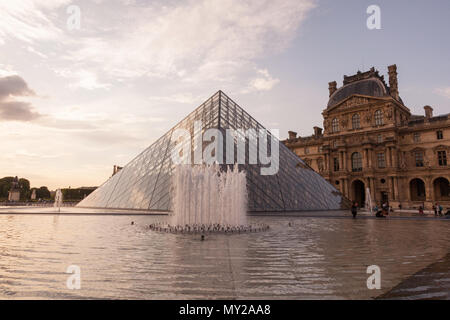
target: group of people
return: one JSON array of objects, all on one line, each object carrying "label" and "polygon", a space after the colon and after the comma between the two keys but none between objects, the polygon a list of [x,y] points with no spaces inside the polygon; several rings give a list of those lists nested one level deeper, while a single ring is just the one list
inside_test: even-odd
[{"label": "group of people", "polygon": [[[381,210],[376,204],[372,209],[374,213],[375,211],[375,216],[380,218],[384,218],[387,217],[392,209],[387,202],[386,202],[381,205]],[[353,202],[352,206],[351,207],[351,211],[353,218],[356,218],[359,206],[357,202]]]},{"label": "group of people", "polygon": [[[378,217],[383,218],[387,217],[392,210],[392,209],[387,202],[386,202],[381,205],[380,209],[376,204],[373,208],[373,212],[375,212],[375,216]],[[444,215],[444,210],[443,206],[439,203],[435,203],[432,208],[433,208],[434,214],[436,216],[445,216],[450,219],[450,206],[447,210]],[[356,217],[359,207],[358,202],[353,202],[352,206],[351,207],[351,211],[353,218],[357,218]],[[424,207],[420,205],[419,210],[419,214],[424,214]],[[401,207],[399,204],[399,208],[401,209]]]},{"label": "group of people", "polygon": [[[436,216],[443,216],[443,212],[444,208],[439,203],[435,203],[432,208],[433,208],[434,214]],[[450,207],[445,214],[446,216],[450,215]]]}]

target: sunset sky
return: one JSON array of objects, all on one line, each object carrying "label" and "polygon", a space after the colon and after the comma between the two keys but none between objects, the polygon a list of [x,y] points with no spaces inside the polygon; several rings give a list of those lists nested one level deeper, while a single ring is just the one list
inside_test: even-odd
[{"label": "sunset sky", "polygon": [[[336,80],[341,87],[344,74],[348,75],[374,67],[387,77],[387,66],[396,63],[398,68],[400,96],[413,113],[423,114],[423,105],[432,105],[436,114],[448,113],[450,109],[450,1],[275,0],[261,1],[223,0],[167,1],[121,0],[0,0],[0,176],[17,176],[30,179],[32,187],[46,185],[50,188],[99,185],[111,175],[113,164],[124,165],[220,88],[266,127],[280,129],[281,138],[286,138],[288,129],[296,131],[301,135],[311,135],[313,125],[323,126],[321,112],[325,107],[328,99],[328,82]],[[370,30],[366,27],[367,7],[375,3],[381,7],[381,30]],[[75,4],[81,11],[80,29],[69,30],[67,22],[71,14],[66,11]]]}]

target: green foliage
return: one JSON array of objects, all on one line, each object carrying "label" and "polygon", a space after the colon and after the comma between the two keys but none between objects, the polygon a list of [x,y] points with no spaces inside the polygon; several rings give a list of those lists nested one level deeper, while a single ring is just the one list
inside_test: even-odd
[{"label": "green foliage", "polygon": [[14,177],[5,177],[1,179],[0,180],[0,199],[7,199],[8,197],[8,193],[11,188],[12,183],[14,179]]},{"label": "green foliage", "polygon": [[30,199],[31,193],[30,188],[30,184],[29,180],[22,178],[20,179],[19,180],[20,198],[21,200],[25,200],[25,201]]},{"label": "green foliage", "polygon": [[[14,177],[5,177],[0,180],[0,200],[4,201],[8,199],[8,193],[11,189],[12,184],[14,180]],[[30,188],[30,181],[21,177],[19,180],[20,198],[22,201],[26,201],[30,200],[31,195],[32,191]],[[36,199],[50,199],[50,192],[47,187],[43,186],[38,189],[34,188],[33,189],[36,189]]]},{"label": "green foliage", "polygon": [[78,201],[83,199],[87,196],[94,191],[94,188],[82,188],[72,189],[68,188],[70,189],[61,189],[63,196],[63,200],[66,201]]}]

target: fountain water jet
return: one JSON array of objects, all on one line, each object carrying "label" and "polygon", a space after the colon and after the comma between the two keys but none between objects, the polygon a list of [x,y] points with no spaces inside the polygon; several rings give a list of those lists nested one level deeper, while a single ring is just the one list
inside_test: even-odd
[{"label": "fountain water jet", "polygon": [[61,189],[57,189],[55,195],[54,207],[56,208],[59,213],[63,200],[63,195]]},{"label": "fountain water jet", "polygon": [[149,229],[168,232],[198,232],[202,233],[211,232],[237,233],[244,232],[250,232],[266,230],[269,226],[263,225],[247,225],[247,198],[246,175],[245,171],[239,171],[238,165],[234,165],[233,170],[222,171],[218,165],[199,165],[195,166],[187,165],[178,165],[175,169],[172,179],[173,195],[173,214],[170,215],[169,224],[151,224]]}]

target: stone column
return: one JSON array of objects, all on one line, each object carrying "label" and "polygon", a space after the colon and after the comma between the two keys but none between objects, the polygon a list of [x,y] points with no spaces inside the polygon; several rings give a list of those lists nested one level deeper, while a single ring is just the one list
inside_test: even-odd
[{"label": "stone column", "polygon": [[388,147],[387,150],[387,165],[388,167],[392,167],[391,151],[391,147]]},{"label": "stone column", "polygon": [[393,177],[394,187],[394,196],[395,200],[399,201],[398,182],[398,177]]},{"label": "stone column", "polygon": [[389,195],[389,201],[395,200],[394,187],[393,177],[388,177],[388,181]]},{"label": "stone column", "polygon": [[406,198],[409,203],[411,200],[411,196],[410,187],[408,183],[408,180],[407,179],[403,177],[401,180],[402,180],[402,184],[404,187],[404,192],[406,192]]},{"label": "stone column", "polygon": [[370,167],[369,166],[369,162],[368,149],[364,149],[364,163],[366,168]]},{"label": "stone column", "polygon": [[392,166],[395,168],[399,167],[398,166],[398,157],[397,150],[394,146],[392,149]]},{"label": "stone column", "polygon": [[369,147],[368,152],[368,167],[371,168],[372,168],[372,151]]},{"label": "stone column", "polygon": [[433,193],[432,182],[431,183],[432,179],[430,177],[426,177],[425,180],[425,185],[426,201],[429,202],[433,202],[434,200],[434,195],[431,193]]},{"label": "stone column", "polygon": [[430,201],[434,202],[432,203],[436,202],[436,198],[434,190],[433,179],[431,176],[429,179],[429,183],[427,183],[427,188],[426,192],[427,196],[427,201],[428,199],[428,193],[430,196]]},{"label": "stone column", "polygon": [[343,151],[343,170],[346,171],[347,171],[347,160],[346,151]]}]

